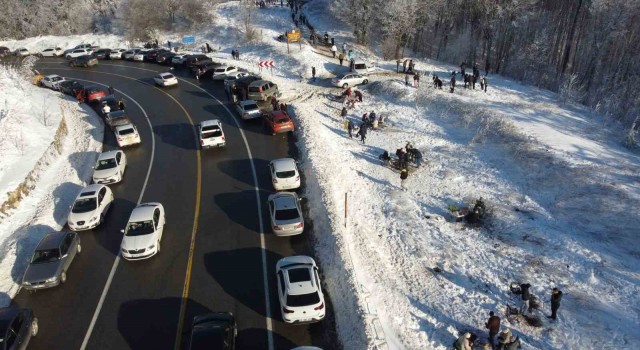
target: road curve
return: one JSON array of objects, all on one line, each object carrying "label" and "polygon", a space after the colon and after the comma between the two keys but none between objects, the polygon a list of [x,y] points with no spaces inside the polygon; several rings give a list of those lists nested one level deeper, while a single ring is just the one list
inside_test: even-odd
[{"label": "road curve", "polygon": [[[82,233],[83,255],[70,267],[68,283],[59,288],[33,293],[22,292],[13,300],[16,305],[32,307],[41,321],[40,334],[30,343],[30,349],[50,348],[79,349],[82,343],[119,249],[122,229],[138,198],[151,157],[150,134],[155,135],[156,145],[153,167],[142,201],[159,201],[165,205],[167,221],[160,254],[150,260],[119,263],[87,344],[87,349],[165,349],[184,348],[187,344],[190,321],[194,315],[211,311],[232,311],[238,320],[238,349],[267,349],[271,337],[275,349],[290,349],[296,346],[312,344],[327,349],[338,349],[331,307],[324,322],[294,327],[281,322],[275,284],[275,262],[282,257],[297,254],[313,255],[310,243],[311,231],[294,238],[278,238],[268,233],[261,235],[256,192],[262,204],[272,190],[267,168],[268,160],[294,154],[292,141],[285,136],[270,136],[256,123],[240,123],[251,151],[258,181],[257,192],[253,177],[251,162],[237,122],[215,98],[225,101],[221,83],[196,81],[178,71],[180,87],[160,90],[150,85],[154,72],[167,71],[166,67],[124,62],[109,62],[94,69],[69,69],[59,60],[42,60],[37,67],[44,73],[94,81],[113,86],[138,102],[150,118],[152,129],[145,123],[143,111],[129,100],[126,106],[141,133],[142,145],[126,150],[129,166],[124,181],[112,187],[117,200],[104,225],[98,229]],[[222,120],[228,147],[201,152],[201,167],[199,171],[193,124],[213,117]],[[267,312],[263,279],[263,256],[265,259],[273,331],[267,331]],[[118,148],[111,132],[105,133],[105,150]],[[261,210],[265,221],[268,217],[264,204]],[[192,248],[192,264],[188,270],[190,248]],[[184,289],[189,272],[189,286]],[[198,192],[198,175],[202,181]],[[261,238],[266,249],[261,249]]]}]

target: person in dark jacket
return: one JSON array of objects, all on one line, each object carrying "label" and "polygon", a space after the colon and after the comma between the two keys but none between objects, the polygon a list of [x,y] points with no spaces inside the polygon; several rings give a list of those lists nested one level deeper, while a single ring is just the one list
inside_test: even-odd
[{"label": "person in dark jacket", "polygon": [[454,92],[456,83],[455,75],[454,73],[451,77],[450,84],[450,93],[452,93]]},{"label": "person in dark jacket", "polygon": [[[404,191],[405,190],[407,189],[405,185],[406,181],[408,177],[408,170],[404,166],[401,170],[400,176],[401,182],[401,187]],[[464,347],[461,349],[470,349],[470,347]],[[466,337],[467,339],[469,338],[467,337]]]},{"label": "person in dark jacket", "polygon": [[557,312],[560,306],[562,298],[562,291],[561,291],[557,288],[553,288],[551,296],[551,314],[550,318],[554,320],[556,320],[557,316]]},{"label": "person in dark jacket", "polygon": [[521,293],[521,299],[522,305],[521,303],[520,314],[524,314],[528,312],[530,307],[529,302],[531,297],[530,290],[531,285],[528,283],[524,283],[520,285]]},{"label": "person in dark jacket", "polygon": [[490,310],[489,316],[490,316],[488,320],[485,325],[486,327],[489,331],[489,337],[488,339],[490,344],[492,348],[495,346],[495,337],[498,333],[500,329],[500,325],[501,319],[497,316],[495,316],[494,312]]},{"label": "person in dark jacket", "polygon": [[460,66],[461,71],[461,75],[464,76],[465,74],[466,67],[466,63],[464,62],[462,62]]},{"label": "person in dark jacket", "polygon": [[485,92],[486,94],[487,90],[488,83],[486,77],[487,76],[482,77],[481,82],[483,85],[484,92]]},{"label": "person in dark jacket", "polygon": [[348,112],[346,107],[343,107],[341,111],[341,114],[340,114],[342,118],[346,118]]},{"label": "person in dark jacket", "polygon": [[364,144],[365,142],[367,131],[367,125],[366,123],[362,123],[359,129],[358,134],[360,135],[362,143]]},{"label": "person in dark jacket", "polygon": [[352,121],[350,120],[349,119],[347,126],[349,137],[352,138],[352,133],[354,129],[354,125]]},{"label": "person in dark jacket", "polygon": [[316,69],[314,65],[312,68],[312,76],[314,83],[316,80]]},{"label": "person in dark jacket", "polygon": [[361,91],[360,90],[356,90],[354,93],[356,101],[359,102],[363,102],[363,95]]},{"label": "person in dark jacket", "polygon": [[114,95],[114,89],[111,85],[110,87],[109,85],[108,90],[109,95]]},{"label": "person in dark jacket", "polygon": [[118,106],[119,110],[125,110],[125,103],[123,99],[120,99],[118,102]]},{"label": "person in dark jacket", "polygon": [[405,59],[403,62],[403,73],[406,73],[407,64],[408,60]]}]

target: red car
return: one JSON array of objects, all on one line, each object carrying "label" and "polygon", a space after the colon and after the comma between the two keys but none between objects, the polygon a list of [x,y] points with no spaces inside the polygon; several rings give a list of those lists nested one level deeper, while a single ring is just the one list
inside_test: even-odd
[{"label": "red car", "polygon": [[286,112],[282,111],[271,111],[273,112],[262,113],[263,125],[271,131],[273,135],[279,133],[290,132],[288,131],[294,132],[294,125],[291,119]]},{"label": "red car", "polygon": [[85,101],[88,103],[96,103],[100,101],[100,99],[107,96],[107,93],[96,86],[87,86],[85,89]]}]

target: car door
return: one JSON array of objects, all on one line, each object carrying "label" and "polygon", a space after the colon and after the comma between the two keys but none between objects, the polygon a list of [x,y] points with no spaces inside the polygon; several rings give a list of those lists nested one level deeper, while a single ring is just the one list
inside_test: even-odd
[{"label": "car door", "polygon": [[106,202],[107,202],[105,199],[106,191],[106,187],[102,187],[98,193],[98,210],[101,216],[102,215],[103,215],[105,210]]},{"label": "car door", "polygon": [[62,270],[62,271],[66,272],[70,264],[71,258],[70,254],[71,240],[67,238],[69,236],[65,235],[60,244],[59,249],[61,258]]},{"label": "car door", "polygon": [[7,349],[16,350],[22,350],[27,348],[25,342],[28,335],[28,326],[24,323],[25,320],[23,312],[19,312],[13,320],[10,326],[9,333],[13,333],[15,336],[12,346],[7,343]]},{"label": "car door", "polygon": [[276,226],[275,219],[275,204],[273,200],[269,200],[268,203],[270,214],[271,222],[272,226]]},{"label": "car door", "polygon": [[284,274],[282,270],[281,270],[277,272],[278,278],[278,292],[281,305],[283,308],[286,304],[286,301],[284,297],[285,291],[285,287]]},{"label": "car door", "polygon": [[[65,269],[68,268],[77,254],[77,234],[74,232],[68,232],[63,242],[67,251],[67,256],[65,264],[66,264]],[[64,252],[63,255],[64,257]]]},{"label": "car door", "polygon": [[118,168],[121,174],[125,173],[124,172],[124,169],[126,162],[123,158],[123,153],[121,152],[117,152],[115,158],[118,165]]},{"label": "car door", "polygon": [[157,233],[157,239],[159,242],[162,238],[163,228],[163,222],[161,222],[161,213],[159,208],[155,208],[154,210],[153,217],[154,226]]},{"label": "car door", "polygon": [[275,168],[273,164],[274,163],[269,163],[269,166],[272,179],[272,182],[275,182],[277,180],[276,175]]}]

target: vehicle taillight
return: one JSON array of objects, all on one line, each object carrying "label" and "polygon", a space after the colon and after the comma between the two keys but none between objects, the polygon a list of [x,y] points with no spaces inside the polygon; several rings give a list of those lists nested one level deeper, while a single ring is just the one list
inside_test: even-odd
[{"label": "vehicle taillight", "polygon": [[222,135],[222,140],[225,141],[225,137],[223,136]]},{"label": "vehicle taillight", "polygon": [[316,307],[314,307],[314,310],[320,310],[324,308],[324,303],[320,303],[322,304]]},{"label": "vehicle taillight", "polygon": [[294,311],[286,308],[284,307],[282,307],[282,311],[285,313],[294,313]]},{"label": "vehicle taillight", "polygon": [[274,226],[274,230],[282,230],[282,227],[278,226]]},{"label": "vehicle taillight", "polygon": [[303,222],[299,223],[299,224],[294,227],[296,228],[302,228],[304,226],[304,222]]}]

